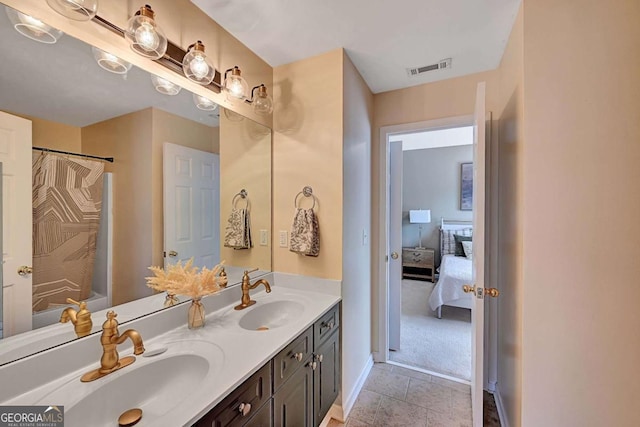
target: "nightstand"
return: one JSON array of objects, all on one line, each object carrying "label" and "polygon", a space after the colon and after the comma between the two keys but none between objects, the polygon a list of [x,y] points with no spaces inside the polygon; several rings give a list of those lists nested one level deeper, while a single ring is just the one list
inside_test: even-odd
[{"label": "nightstand", "polygon": [[403,278],[409,278],[426,279],[432,282],[434,281],[434,268],[435,250],[428,248],[403,248],[402,253],[402,272]]}]

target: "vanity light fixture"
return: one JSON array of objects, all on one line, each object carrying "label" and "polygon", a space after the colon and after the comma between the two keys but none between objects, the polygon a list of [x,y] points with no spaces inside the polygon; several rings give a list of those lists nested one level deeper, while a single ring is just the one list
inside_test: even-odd
[{"label": "vanity light fixture", "polygon": [[54,10],[60,14],[68,18],[79,21],[87,21],[96,16],[98,8],[98,0],[47,0],[48,5]]},{"label": "vanity light fixture", "polygon": [[99,66],[103,69],[112,73],[124,75],[132,68],[132,64],[119,58],[114,55],[93,46],[92,45],[92,50],[94,58]]},{"label": "vanity light fixture", "polygon": [[208,111],[213,111],[217,108],[217,104],[211,100],[205,97],[198,95],[194,93],[193,96],[193,100],[197,108],[201,110]]},{"label": "vanity light fixture", "polygon": [[262,84],[251,89],[251,99],[245,100],[245,102],[253,105],[253,108],[256,114],[261,115],[268,115],[272,113],[273,109],[273,101],[271,96],[267,92],[266,85]]},{"label": "vanity light fixture", "polygon": [[24,36],[35,41],[47,44],[54,44],[63,34],[63,32],[50,26],[31,16],[22,13],[5,5],[6,14],[14,27],[14,29]]},{"label": "vanity light fixture", "polygon": [[155,75],[151,75],[151,79],[155,89],[159,92],[165,95],[171,96],[175,96],[180,92],[182,88],[178,85],[171,82],[165,79]]},{"label": "vanity light fixture", "polygon": [[202,85],[209,85],[215,76],[215,68],[210,58],[205,53],[205,47],[199,39],[197,42],[189,46],[187,54],[184,56],[182,64],[183,72],[188,79]]},{"label": "vanity light fixture", "polygon": [[225,91],[227,99],[233,101],[238,99],[242,100],[246,98],[246,94],[248,89],[248,85],[245,79],[241,76],[241,71],[238,66],[234,66],[234,67],[225,71],[223,87]]},{"label": "vanity light fixture", "polygon": [[164,55],[167,49],[167,39],[162,31],[156,24],[154,18],[155,14],[149,5],[145,5],[128,21],[127,28],[124,33],[126,39],[129,41],[131,49],[143,56],[152,59],[159,59]]}]

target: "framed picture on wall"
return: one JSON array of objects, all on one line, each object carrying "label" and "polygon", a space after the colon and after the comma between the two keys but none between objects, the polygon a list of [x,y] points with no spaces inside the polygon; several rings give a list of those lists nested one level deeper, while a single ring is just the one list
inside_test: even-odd
[{"label": "framed picture on wall", "polygon": [[461,166],[460,194],[460,210],[467,211],[472,210],[473,202],[473,163],[462,163]]}]

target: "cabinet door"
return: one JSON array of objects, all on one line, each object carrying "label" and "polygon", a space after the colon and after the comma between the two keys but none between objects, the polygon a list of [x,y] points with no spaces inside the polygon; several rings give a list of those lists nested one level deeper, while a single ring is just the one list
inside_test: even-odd
[{"label": "cabinet door", "polygon": [[273,399],[274,405],[274,427],[313,427],[314,418],[313,413],[313,372],[311,364],[312,359],[310,358],[305,361],[304,366],[297,370],[282,386],[274,395]]},{"label": "cabinet door", "polygon": [[339,332],[337,330],[331,337],[316,350],[314,357],[316,364],[316,368],[314,372],[314,394],[315,424],[317,427],[324,418],[339,394],[341,370],[340,363]]},{"label": "cabinet door", "polygon": [[271,400],[261,407],[258,412],[245,424],[243,424],[243,427],[272,427],[272,404]]}]

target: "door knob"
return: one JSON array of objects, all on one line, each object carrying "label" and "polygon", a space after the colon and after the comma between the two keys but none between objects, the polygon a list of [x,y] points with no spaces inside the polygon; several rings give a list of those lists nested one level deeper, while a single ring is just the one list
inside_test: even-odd
[{"label": "door knob", "polygon": [[176,257],[178,256],[178,252],[177,252],[173,250],[169,252],[169,256],[172,257]]},{"label": "door knob", "polygon": [[395,260],[396,258],[397,260],[399,256],[397,252],[395,252],[395,251],[391,253],[391,258]]},{"label": "door knob", "polygon": [[32,274],[33,270],[32,267],[23,265],[18,268],[17,273],[21,276],[28,276],[26,275]]},{"label": "door knob", "polygon": [[500,293],[498,289],[494,288],[485,288],[485,295],[495,298],[499,296]]},{"label": "door knob", "polygon": [[463,285],[463,291],[466,293],[473,293],[475,296],[476,292],[476,287],[474,284],[473,286],[467,285]]}]

